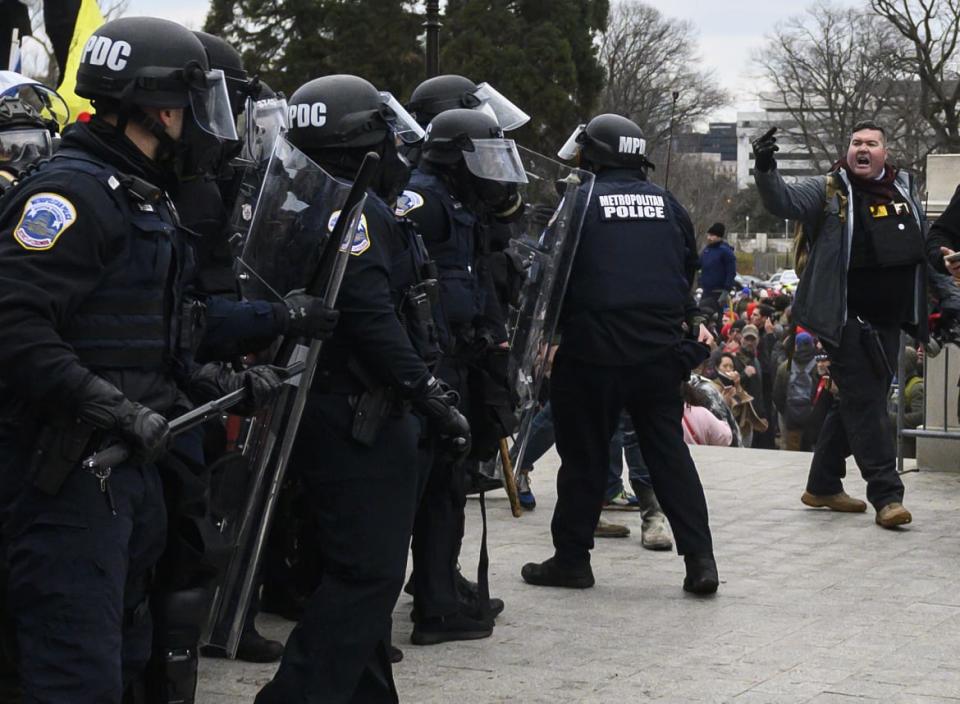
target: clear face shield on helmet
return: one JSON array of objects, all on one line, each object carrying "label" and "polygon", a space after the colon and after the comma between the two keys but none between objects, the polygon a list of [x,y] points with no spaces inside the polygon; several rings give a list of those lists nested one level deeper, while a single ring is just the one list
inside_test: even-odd
[{"label": "clear face shield on helmet", "polygon": [[500,93],[489,83],[484,82],[480,84],[473,94],[482,104],[474,109],[489,110],[498,121],[503,131],[510,131],[521,127],[530,120],[530,116],[523,111],[511,101]]},{"label": "clear face shield on helmet", "polygon": [[239,136],[244,144],[241,158],[253,162],[265,161],[272,153],[278,137],[289,129],[288,105],[286,99],[274,98],[255,101],[248,97],[242,117],[239,121]]},{"label": "clear face shield on helmet", "polygon": [[583,141],[582,135],[586,132],[586,123],[579,125],[568,138],[557,153],[558,158],[565,161],[570,161],[576,159],[581,149]]},{"label": "clear face shield on helmet", "polygon": [[487,138],[485,139],[470,139],[471,148],[462,150],[464,161],[470,173],[479,178],[504,183],[527,183],[527,175],[513,139]]},{"label": "clear face shield on helmet", "polygon": [[425,132],[410,114],[391,93],[384,91],[379,91],[380,96],[383,102],[383,116],[391,128],[395,136],[407,144],[413,144],[420,141],[424,138]]},{"label": "clear face shield on helmet", "polygon": [[9,97],[14,97],[33,108],[41,118],[55,121],[61,129],[66,123],[69,117],[69,110],[64,100],[53,90],[35,80],[12,71],[2,70],[0,74],[0,98]]},{"label": "clear face shield on helmet", "polygon": [[220,69],[204,71],[198,66],[193,69],[189,69],[185,72],[188,85],[190,103],[195,121],[204,131],[220,139],[236,141],[238,138],[235,121],[231,108],[225,75]]},{"label": "clear face shield on helmet", "polygon": [[6,167],[17,168],[34,162],[38,160],[52,155],[52,139],[49,131],[42,128],[29,128],[0,131],[0,168]]}]

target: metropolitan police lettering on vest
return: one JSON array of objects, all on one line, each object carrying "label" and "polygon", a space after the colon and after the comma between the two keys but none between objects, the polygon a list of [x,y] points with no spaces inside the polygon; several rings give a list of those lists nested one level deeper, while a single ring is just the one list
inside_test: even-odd
[{"label": "metropolitan police lettering on vest", "polygon": [[658,195],[644,194],[611,194],[598,197],[602,220],[666,220],[665,205],[663,197]]},{"label": "metropolitan police lettering on vest", "polygon": [[659,498],[687,566],[683,589],[701,596],[715,593],[719,583],[703,490],[682,434],[680,384],[709,352],[702,342],[710,339],[691,293],[697,266],[696,243],[688,214],[670,194],[646,179],[652,165],[636,146],[644,141],[638,125],[619,115],[605,114],[577,128],[558,154],[596,175],[592,190],[580,188],[586,214],[560,315],[560,341],[551,376],[551,403],[561,464],[557,481],[558,497],[552,525],[555,554],[544,562],[526,564],[520,573],[527,584],[587,589],[595,584],[589,556],[607,482],[611,439],[624,409],[630,414],[640,447],[658,491],[644,498],[652,506]]}]

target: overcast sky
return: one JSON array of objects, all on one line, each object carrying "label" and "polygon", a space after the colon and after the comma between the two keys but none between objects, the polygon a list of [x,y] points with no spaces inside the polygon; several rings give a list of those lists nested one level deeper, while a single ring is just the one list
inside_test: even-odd
[{"label": "overcast sky", "polygon": [[[763,45],[765,35],[769,33],[778,21],[802,12],[810,3],[800,0],[788,0],[782,3],[775,0],[645,0],[668,16],[691,20],[699,31],[700,53],[704,66],[714,69],[722,85],[734,95],[736,107],[748,109],[756,92],[756,86],[751,74],[750,57],[751,51]],[[209,3],[205,0],[130,0],[128,14],[154,15],[175,20],[195,29],[201,28]],[[734,119],[735,109],[728,109],[715,117],[722,119]],[[844,5],[861,5],[863,0],[833,0]]]}]

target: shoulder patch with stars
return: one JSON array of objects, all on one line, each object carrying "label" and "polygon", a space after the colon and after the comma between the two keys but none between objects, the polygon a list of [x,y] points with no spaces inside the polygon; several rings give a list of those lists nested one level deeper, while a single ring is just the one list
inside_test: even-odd
[{"label": "shoulder patch with stars", "polygon": [[58,194],[44,192],[32,195],[26,202],[20,220],[13,231],[13,236],[20,246],[29,251],[43,251],[51,249],[62,234],[75,223],[77,216],[75,207],[68,199]]},{"label": "shoulder patch with stars", "polygon": [[395,215],[402,218],[412,211],[424,205],[425,200],[422,195],[414,191],[406,190],[398,197],[395,209]]},{"label": "shoulder patch with stars", "polygon": [[[351,255],[359,256],[369,249],[371,245],[365,214],[361,214],[360,222],[350,248]],[[328,229],[331,233],[335,226],[341,211],[338,210],[331,214],[328,223]]]}]

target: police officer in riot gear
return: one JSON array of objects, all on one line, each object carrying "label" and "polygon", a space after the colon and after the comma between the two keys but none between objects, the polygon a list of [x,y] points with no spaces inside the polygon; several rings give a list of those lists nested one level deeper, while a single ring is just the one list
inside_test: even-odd
[{"label": "police officer in riot gear", "polygon": [[[488,83],[478,84],[468,78],[454,74],[445,74],[429,78],[418,85],[412,93],[406,107],[421,126],[425,128],[440,113],[454,109],[469,109],[482,111],[496,118],[504,132],[519,128],[529,121],[530,117]],[[407,155],[414,164],[419,160],[419,149],[408,150]]]},{"label": "police officer in riot gear", "polygon": [[486,112],[496,118],[504,131],[510,131],[518,128],[527,123],[530,117],[487,82],[478,84],[467,78],[454,74],[445,74],[427,79],[415,88],[406,107],[421,126],[429,124],[439,113],[454,109],[472,109]]},{"label": "police officer in riot gear", "polygon": [[[195,465],[176,472],[173,461],[165,463],[163,476],[169,526],[168,549],[158,567],[153,599],[155,630],[154,648],[144,688],[151,702],[192,702],[197,673],[196,664],[200,636],[214,592],[213,582],[219,566],[216,556],[222,549],[210,514],[212,474],[223,449],[208,454],[220,433],[205,433],[208,427],[198,427],[178,439],[176,448],[194,459]],[[290,326],[287,306],[283,302],[239,301],[227,230],[228,209],[221,192],[231,162],[242,146],[239,139],[224,140],[190,123],[185,127],[190,136],[180,169],[184,176],[173,197],[183,226],[198,237],[189,238],[197,259],[190,293],[204,305],[205,325],[197,346],[199,359],[229,361],[245,352],[260,350]],[[254,88],[243,69],[239,54],[220,39],[202,32],[193,32],[205,49],[211,69],[223,71],[231,113],[236,119]],[[282,643],[266,640],[255,631],[252,615],[237,653],[239,658],[271,662],[282,656]],[[195,536],[209,534],[200,545]]]},{"label": "police officer in riot gear", "polygon": [[681,383],[708,351],[691,336],[708,337],[690,293],[697,267],[695,235],[688,214],[670,193],[647,180],[648,162],[642,131],[635,123],[619,115],[604,114],[579,127],[560,151],[561,159],[579,159],[580,166],[597,174],[592,194],[581,192],[586,213],[560,318],[561,343],[552,368],[551,398],[561,465],[558,477],[558,498],[552,524],[555,555],[542,563],[527,563],[521,571],[524,581],[536,585],[588,588],[595,583],[590,564],[594,528],[600,515],[608,466],[609,442],[624,408],[630,414],[655,490],[674,532],[679,553],[685,556],[687,574],[682,588],[696,594],[711,594],[719,587],[705,500],[695,465],[683,440]]},{"label": "police officer in riot gear", "polygon": [[[440,283],[443,355],[437,374],[460,394],[461,409],[471,408],[470,368],[481,364],[506,341],[504,316],[483,260],[487,225],[495,214],[506,218],[523,207],[517,186],[526,179],[513,142],[505,139],[496,118],[486,112],[467,109],[453,109],[440,113],[428,126],[419,163],[398,203],[397,214],[412,220],[437,266]],[[413,548],[414,568],[413,584],[416,624],[411,641],[421,645],[490,636],[493,624],[484,601],[459,574],[457,565],[463,532],[466,473],[441,454],[435,459],[414,528]],[[503,609],[503,601],[492,600],[493,617]],[[496,451],[499,434],[494,434],[491,454]],[[472,426],[479,416],[467,411]]]},{"label": "police officer in riot gear", "polygon": [[[463,451],[469,442],[469,428],[445,386],[433,377],[424,359],[436,357],[428,302],[431,283],[423,278],[426,263],[411,231],[402,227],[382,198],[400,190],[406,177],[394,144],[398,136],[419,139],[421,132],[395,100],[358,76],[332,75],[310,81],[291,95],[289,141],[335,177],[351,180],[367,151],[378,152],[382,161],[366,203],[338,298],[340,320],[333,336],[323,348],[290,465],[299,473],[317,518],[321,581],[288,640],[278,673],[257,696],[257,704],[313,702],[397,702],[388,652],[392,611],[403,582],[411,528],[419,494],[418,443],[427,428],[444,438],[445,449]],[[322,458],[317,451],[318,437],[323,441]]]},{"label": "police officer in riot gear", "polygon": [[[151,609],[147,599],[152,569],[164,547],[166,516],[157,464],[170,442],[167,421],[197,403],[245,387],[252,407],[268,402],[281,379],[270,367],[235,373],[220,365],[196,366],[190,355],[196,309],[185,296],[193,256],[165,189],[176,187],[185,124],[192,122],[222,139],[236,138],[221,74],[209,71],[203,47],[191,33],[175,23],[151,18],[124,18],[101,26],[85,45],[78,72],[76,93],[93,101],[96,113],[88,124],[75,124],[65,131],[58,154],[22,179],[6,196],[0,208],[0,316],[5,333],[0,352],[0,533],[10,567],[7,604],[15,632],[25,701],[119,702],[144,665],[151,649]],[[130,461],[88,472],[79,463],[88,453],[119,438],[132,449]]]},{"label": "police officer in riot gear", "polygon": [[[201,356],[216,359],[253,351],[265,347],[280,334],[322,339],[330,336],[336,324],[337,311],[326,309],[318,298],[299,292],[290,292],[283,301],[240,301],[233,266],[234,258],[228,222],[236,194],[236,169],[233,162],[243,146],[240,140],[217,141],[201,131],[188,158],[193,164],[193,175],[180,185],[176,201],[184,226],[202,236],[195,241],[198,260],[196,287],[205,300],[207,327],[205,338],[201,345]],[[256,78],[249,77],[244,68],[240,54],[226,42],[218,37],[199,31],[194,33],[206,49],[211,68],[223,71],[232,113],[236,119],[269,89]]]},{"label": "police officer in riot gear", "polygon": [[0,195],[10,188],[30,164],[53,155],[53,141],[68,118],[68,109],[59,94],[36,81],[13,71],[0,71]]}]

